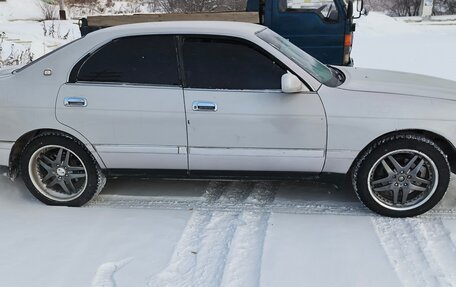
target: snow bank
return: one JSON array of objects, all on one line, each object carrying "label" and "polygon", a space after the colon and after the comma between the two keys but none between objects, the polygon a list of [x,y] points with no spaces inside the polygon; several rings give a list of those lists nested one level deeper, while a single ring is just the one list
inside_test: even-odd
[{"label": "snow bank", "polygon": [[357,21],[357,30],[354,36],[353,52],[352,56],[355,62],[355,66],[362,67],[383,69],[425,74],[452,80],[456,80],[456,73],[454,68],[456,65],[456,57],[453,55],[456,50],[456,25],[426,25],[424,22],[418,25],[404,22],[396,18],[392,18],[382,14],[373,12]]},{"label": "snow bank", "polygon": [[[4,66],[9,66],[14,64],[26,64],[32,59],[34,60],[66,43],[80,37],[79,27],[71,21],[50,20],[41,22],[31,21],[18,21],[3,23],[0,24],[0,33],[5,33],[0,42],[0,61],[2,61]],[[13,63],[17,59],[22,59],[17,63]]]},{"label": "snow bank", "polygon": [[70,21],[57,21],[57,20],[38,22],[43,16],[39,0],[8,0],[5,2],[0,2],[0,67],[26,64],[34,60],[68,42],[80,37],[79,27]]},{"label": "snow bank", "polygon": [[0,23],[8,21],[17,20],[38,20],[43,19],[43,14],[41,10],[40,5],[38,0],[8,0],[5,2],[0,2]]},{"label": "snow bank", "polygon": [[417,27],[408,24],[404,22],[399,18],[393,18],[381,13],[375,12],[371,12],[368,16],[364,16],[360,18],[357,22],[357,31],[355,32],[355,36],[358,36],[358,34],[367,34],[371,35],[382,36],[401,35],[411,33],[419,33]]}]

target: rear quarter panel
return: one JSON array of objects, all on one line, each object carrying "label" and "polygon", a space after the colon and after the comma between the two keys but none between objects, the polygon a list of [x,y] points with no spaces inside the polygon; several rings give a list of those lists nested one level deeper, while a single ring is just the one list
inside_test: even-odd
[{"label": "rear quarter panel", "polygon": [[[43,129],[49,129],[62,131],[74,136],[89,148],[94,154],[98,158],[89,142],[81,135],[72,129],[59,123],[56,119],[55,114],[55,103],[58,92],[62,84],[66,82],[68,75],[73,63],[77,62],[78,58],[84,55],[81,51],[82,46],[77,43],[67,47],[36,61],[24,69],[6,76],[0,77],[0,142],[5,143],[9,143],[10,146],[22,136],[31,131]],[[8,165],[9,163],[3,155],[0,165]],[[44,70],[49,70],[53,73],[49,76],[44,76]],[[103,163],[99,160],[100,165],[103,167]]]}]

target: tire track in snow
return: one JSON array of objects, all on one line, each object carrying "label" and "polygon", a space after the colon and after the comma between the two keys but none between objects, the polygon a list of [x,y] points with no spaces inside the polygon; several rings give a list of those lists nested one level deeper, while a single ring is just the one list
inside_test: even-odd
[{"label": "tire track in snow", "polygon": [[435,277],[428,271],[431,267],[420,247],[417,243],[415,236],[406,221],[408,219],[397,219],[378,217],[373,217],[372,221],[381,244],[401,283],[405,286],[437,286],[438,282]]},{"label": "tire track in snow", "polygon": [[243,212],[239,218],[240,222],[233,237],[226,260],[227,260],[223,273],[223,277],[220,286],[241,287],[246,286],[253,287],[259,285],[261,270],[261,265],[264,242],[270,213],[263,213]]},{"label": "tire track in snow", "polygon": [[229,183],[230,182],[220,181],[212,181],[210,182],[209,182],[208,186],[205,191],[203,197],[208,203],[216,202],[219,199]]},{"label": "tire track in snow", "polygon": [[[151,279],[148,286],[197,286],[201,287],[225,286],[227,282],[232,281],[230,272],[237,272],[235,265],[241,261],[251,268],[260,268],[262,249],[269,214],[256,214],[236,212],[196,210],[193,214],[186,227],[167,268]],[[262,204],[272,202],[274,193],[270,191],[269,185],[261,183],[256,184],[251,182],[231,182],[227,184],[216,182],[210,182],[204,196],[206,200],[219,203],[236,205],[245,201],[253,201]],[[258,282],[259,272],[247,272],[242,274],[232,274],[237,278],[242,278],[237,282]],[[250,284],[242,286],[256,286]]]},{"label": "tire track in snow", "polygon": [[456,248],[451,238],[450,233],[441,219],[436,218],[434,219],[423,220],[417,219],[409,219],[410,224],[413,225],[413,229],[418,231],[422,235],[420,239],[421,240],[420,244],[427,256],[433,258],[435,262],[434,268],[436,276],[438,277],[443,286],[456,286]]},{"label": "tire track in snow", "polygon": [[218,202],[225,205],[236,205],[245,201],[250,195],[254,187],[255,182],[245,181],[234,181],[229,183],[228,187],[221,195]]},{"label": "tire track in snow", "polygon": [[[183,286],[181,287],[189,286],[215,286],[221,279],[221,274],[223,270],[228,248],[234,233],[239,215],[238,213],[196,210],[193,214],[188,223],[167,268],[152,278],[147,286]],[[214,182],[210,182],[204,196],[207,200],[212,201],[228,200],[235,203],[236,195],[240,193],[238,190],[242,189],[242,182],[232,182],[225,184]],[[244,189],[242,192],[247,193]]]},{"label": "tire track in snow", "polygon": [[[266,212],[260,213],[247,211],[242,213],[240,217],[240,222],[234,235],[225,266],[221,286],[228,287],[259,286],[261,272],[261,268],[263,249],[270,213]],[[279,187],[280,183],[259,182],[246,200],[246,201],[260,205],[266,205],[274,201],[276,191]]]},{"label": "tire track in snow", "polygon": [[211,220],[212,216],[213,215],[208,212],[195,211],[192,215],[175,249],[171,259],[167,267],[162,271],[150,280],[148,286],[161,286],[165,287],[170,286],[191,286],[191,284],[194,280],[194,267],[197,263],[197,252],[201,242],[205,227]]},{"label": "tire track in snow", "polygon": [[209,287],[214,286],[219,286],[221,281],[226,260],[232,239],[237,227],[239,218],[239,214],[226,213],[222,212],[215,212],[211,221],[207,226],[205,230],[205,235],[198,252],[199,259],[195,268],[195,276],[191,286],[205,286]]},{"label": "tire track in snow", "polygon": [[268,204],[270,204],[274,201],[276,193],[279,188],[281,183],[279,182],[260,182],[255,185],[253,192],[249,195],[245,201],[247,203],[253,204],[259,207],[263,207]]},{"label": "tire track in snow", "polygon": [[418,218],[396,219],[380,217],[372,217],[374,227],[387,256],[403,286],[456,286],[454,270],[456,270],[456,249],[441,219],[437,218]]},{"label": "tire track in snow", "polygon": [[[248,199],[244,202],[229,205],[228,201],[222,202],[218,200],[210,201],[194,200],[186,198],[181,200],[174,197],[169,199],[161,197],[156,199],[152,196],[139,196],[102,194],[84,206],[87,208],[97,208],[104,207],[108,208],[149,209],[186,210],[190,209],[206,211],[243,212],[243,211],[258,212],[269,212],[291,214],[341,215],[342,216],[372,216],[373,212],[369,211],[365,206],[358,202],[345,202],[341,203],[334,201],[276,201],[263,205],[258,205]],[[431,218],[456,219],[456,210],[451,208],[437,207],[418,217],[420,218]]]},{"label": "tire track in snow", "polygon": [[103,264],[99,266],[93,279],[92,282],[91,286],[94,287],[115,287],[116,285],[115,279],[114,277],[115,273],[133,260],[133,258],[129,258],[116,262],[108,262]]}]

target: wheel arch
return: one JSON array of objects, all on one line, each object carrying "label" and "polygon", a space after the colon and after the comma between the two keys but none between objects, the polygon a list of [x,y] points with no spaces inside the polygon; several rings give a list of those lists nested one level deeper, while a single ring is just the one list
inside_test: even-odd
[{"label": "wheel arch", "polygon": [[382,139],[390,137],[396,135],[405,134],[425,136],[427,137],[440,147],[444,153],[448,156],[448,161],[450,164],[451,172],[456,173],[456,148],[448,139],[443,136],[431,131],[420,129],[404,129],[402,130],[398,130],[386,133],[378,137],[373,140],[362,149],[352,163],[347,173],[347,176],[352,174],[354,168],[359,160],[370,147]]},{"label": "wheel arch", "polygon": [[9,177],[13,179],[16,178],[19,172],[19,167],[22,151],[27,144],[34,138],[42,134],[47,133],[52,133],[61,134],[72,138],[82,143],[89,151],[94,157],[101,168],[104,168],[105,166],[98,154],[91,144],[84,138],[83,140],[79,137],[66,131],[59,130],[57,129],[44,128],[40,129],[36,129],[28,132],[20,136],[15,142],[10,152],[9,161]]}]

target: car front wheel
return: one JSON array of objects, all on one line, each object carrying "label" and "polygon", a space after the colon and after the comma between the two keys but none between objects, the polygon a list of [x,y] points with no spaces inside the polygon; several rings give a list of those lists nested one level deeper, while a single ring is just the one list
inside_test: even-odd
[{"label": "car front wheel", "polygon": [[353,185],[361,201],[370,209],[382,215],[394,217],[407,217],[419,215],[433,208],[443,197],[448,187],[450,175],[450,169],[447,157],[441,149],[430,139],[421,135],[405,134],[388,137],[381,140],[369,148],[357,162],[353,174]]},{"label": "car front wheel", "polygon": [[74,139],[62,134],[45,134],[35,138],[26,145],[21,158],[21,169],[25,184],[34,196],[45,204],[52,205],[75,206],[81,206],[87,202],[102,189],[105,182],[104,177],[94,158],[85,147]]}]

